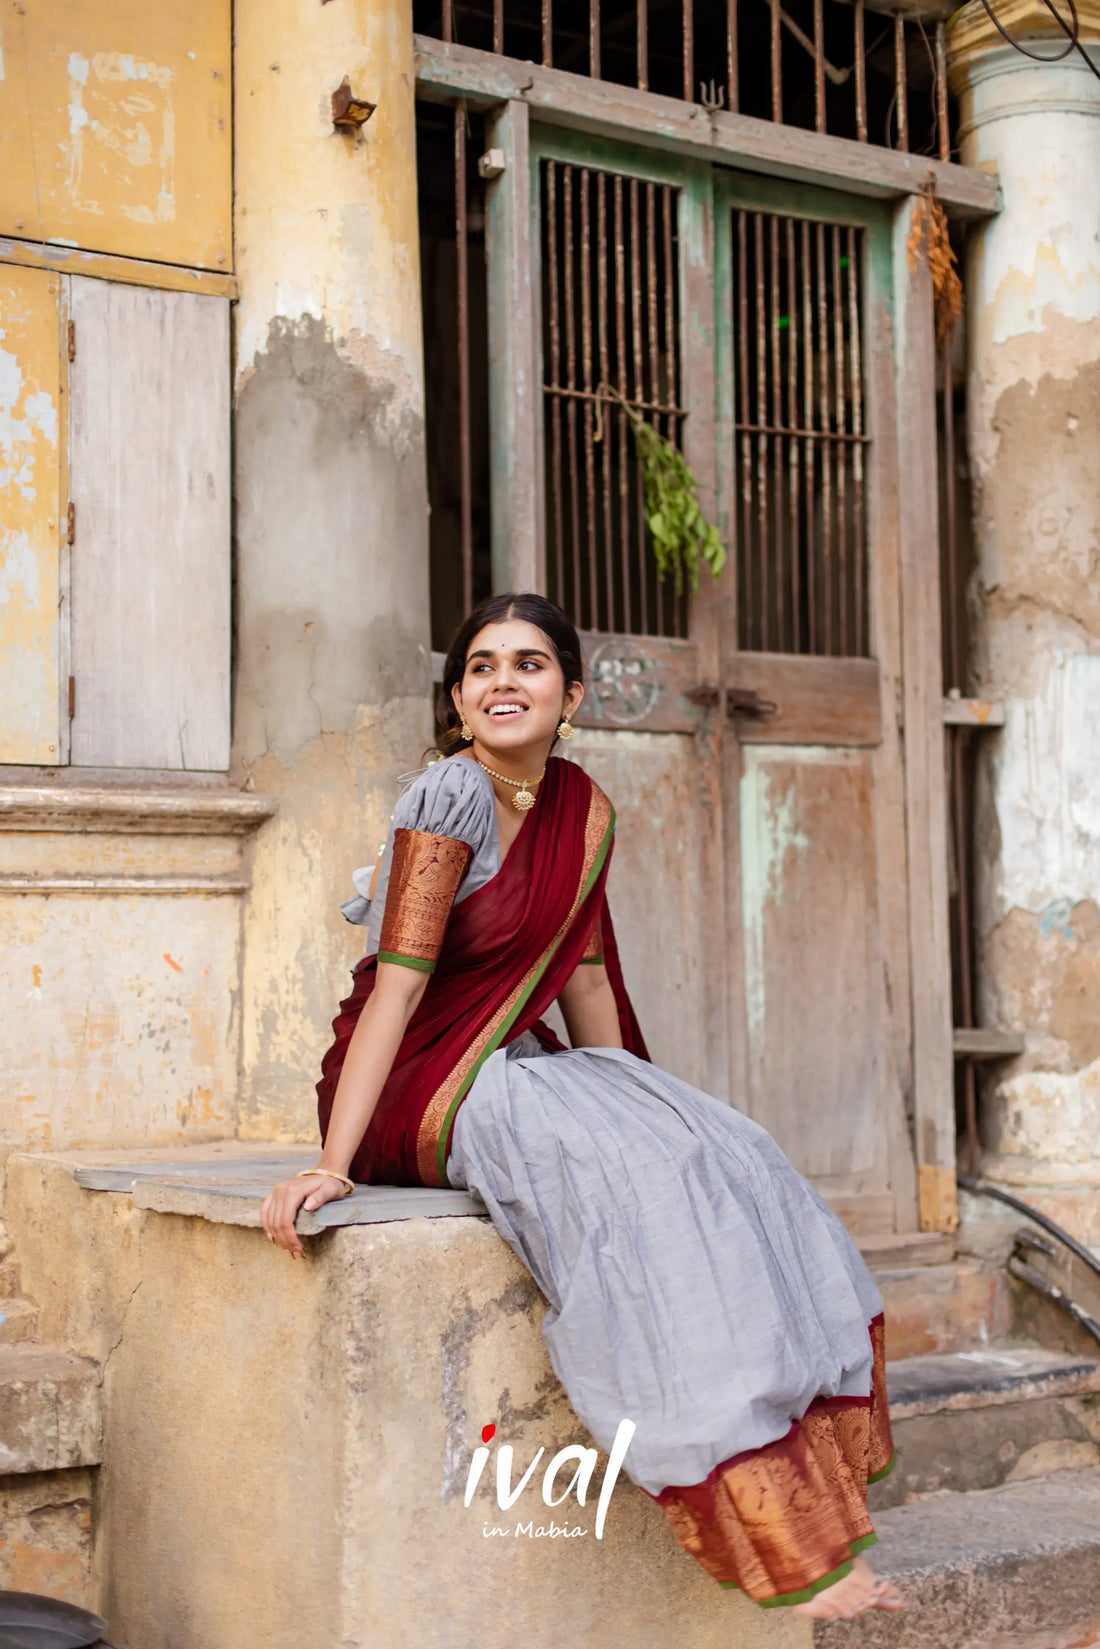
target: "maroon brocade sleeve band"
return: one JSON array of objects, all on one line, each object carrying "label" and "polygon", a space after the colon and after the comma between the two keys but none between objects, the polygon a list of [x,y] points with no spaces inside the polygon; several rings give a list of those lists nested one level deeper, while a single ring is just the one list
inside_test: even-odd
[{"label": "maroon brocade sleeve band", "polygon": [[378,962],[390,962],[431,972],[438,959],[454,899],[473,852],[469,845],[453,838],[399,827],[395,832],[392,862],[378,953]]}]

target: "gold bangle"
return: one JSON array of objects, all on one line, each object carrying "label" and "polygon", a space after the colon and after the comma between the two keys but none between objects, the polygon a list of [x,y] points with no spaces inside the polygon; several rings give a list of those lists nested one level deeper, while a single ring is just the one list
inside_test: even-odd
[{"label": "gold bangle", "polygon": [[318,1167],[318,1168],[298,1172],[295,1177],[309,1177],[320,1175],[334,1178],[342,1182],[345,1188],[343,1195],[350,1195],[354,1190],[355,1182],[349,1177],[328,1169]]}]

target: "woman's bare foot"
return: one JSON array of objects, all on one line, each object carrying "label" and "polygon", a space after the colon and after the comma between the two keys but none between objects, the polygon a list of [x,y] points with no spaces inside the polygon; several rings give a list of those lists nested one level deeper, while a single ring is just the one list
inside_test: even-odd
[{"label": "woman's bare foot", "polygon": [[903,1595],[888,1577],[876,1573],[862,1556],[857,1556],[848,1575],[824,1589],[807,1602],[794,1606],[794,1612],[820,1619],[852,1618],[870,1608],[897,1610],[907,1606]]}]

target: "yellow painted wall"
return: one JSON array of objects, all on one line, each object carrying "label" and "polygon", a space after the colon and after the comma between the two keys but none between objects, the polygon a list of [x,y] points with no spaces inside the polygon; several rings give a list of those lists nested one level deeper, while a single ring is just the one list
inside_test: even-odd
[{"label": "yellow painted wall", "polygon": [[59,304],[61,277],[46,272],[0,265],[0,762],[54,764],[60,760],[58,624],[59,572],[63,505],[60,497],[63,450],[62,363]]},{"label": "yellow painted wall", "polygon": [[0,173],[0,233],[140,258],[225,270],[231,266],[231,0],[99,0],[0,0],[0,126],[5,154]]}]

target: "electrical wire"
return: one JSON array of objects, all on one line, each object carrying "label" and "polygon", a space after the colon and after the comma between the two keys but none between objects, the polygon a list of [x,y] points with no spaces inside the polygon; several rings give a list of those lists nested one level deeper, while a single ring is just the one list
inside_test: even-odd
[{"label": "electrical wire", "polygon": [[1092,74],[1100,80],[1100,70],[1086,51],[1079,38],[1079,18],[1075,0],[1067,0],[1071,20],[1068,24],[1056,9],[1053,0],[1043,0],[1044,5],[1069,39],[1064,50],[1052,57],[1030,50],[1010,34],[997,17],[990,0],[980,0],[993,25],[1007,43],[1021,54],[1036,62],[1052,64],[1064,61],[1075,49],[1082,58]]}]

